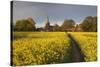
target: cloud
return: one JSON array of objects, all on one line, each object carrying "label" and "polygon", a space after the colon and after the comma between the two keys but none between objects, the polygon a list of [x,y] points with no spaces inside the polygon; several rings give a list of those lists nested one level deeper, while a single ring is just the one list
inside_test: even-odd
[{"label": "cloud", "polygon": [[92,6],[76,5],[60,4],[43,3],[33,2],[16,1],[15,1],[14,0],[13,9],[13,20],[14,24],[17,20],[22,19],[24,19],[30,17],[32,17],[37,24],[36,26],[38,27],[43,26],[44,26],[45,21],[47,16],[49,16],[50,23],[52,24],[52,25],[56,23],[60,25],[61,25],[64,20],[65,19],[70,18],[68,19],[73,19],[75,22],[80,23],[80,21],[81,21],[85,18],[83,17],[90,16],[97,16],[97,6]]}]

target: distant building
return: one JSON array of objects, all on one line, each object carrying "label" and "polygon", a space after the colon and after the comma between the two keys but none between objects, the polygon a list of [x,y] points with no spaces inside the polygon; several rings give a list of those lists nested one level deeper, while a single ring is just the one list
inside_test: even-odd
[{"label": "distant building", "polygon": [[[81,32],[82,30],[80,26],[78,24],[73,26],[74,27],[68,28],[64,28],[64,30],[62,30],[62,29],[59,25],[55,24],[54,26],[50,25],[50,22],[48,17],[47,17],[45,22],[45,26],[43,27],[37,28],[37,31],[42,32],[49,32],[56,31],[60,31],[73,32]],[[66,26],[65,25],[65,27],[66,27]]]},{"label": "distant building", "polygon": [[49,32],[49,31],[53,31],[53,26],[50,25],[49,18],[47,17],[44,28],[44,31]]},{"label": "distant building", "polygon": [[77,23],[73,31],[76,32],[82,32],[82,29],[81,28]]},{"label": "distant building", "polygon": [[37,28],[37,31],[42,32],[44,32],[44,28],[40,27],[41,28]]}]

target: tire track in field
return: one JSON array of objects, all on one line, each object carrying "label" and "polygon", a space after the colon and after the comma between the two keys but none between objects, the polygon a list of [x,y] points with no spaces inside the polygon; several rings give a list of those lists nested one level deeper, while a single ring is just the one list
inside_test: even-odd
[{"label": "tire track in field", "polygon": [[81,50],[78,45],[77,43],[69,33],[68,35],[71,45],[72,51],[71,56],[72,54],[72,62],[84,62],[84,56],[81,52]]}]

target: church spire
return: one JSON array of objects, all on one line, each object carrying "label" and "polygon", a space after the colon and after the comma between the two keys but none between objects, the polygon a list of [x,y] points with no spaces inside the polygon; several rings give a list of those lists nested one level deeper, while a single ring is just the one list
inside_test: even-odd
[{"label": "church spire", "polygon": [[48,15],[46,18],[45,28],[44,26],[45,30],[45,31],[49,31],[50,29],[50,25]]},{"label": "church spire", "polygon": [[49,17],[47,15],[46,22],[47,23],[49,23]]}]

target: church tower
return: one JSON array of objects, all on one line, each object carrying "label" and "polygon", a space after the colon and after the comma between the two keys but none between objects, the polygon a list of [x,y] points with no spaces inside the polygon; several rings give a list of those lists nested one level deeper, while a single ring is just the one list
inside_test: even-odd
[{"label": "church tower", "polygon": [[50,31],[50,28],[49,17],[47,16],[45,24],[45,28],[44,26],[45,30],[46,31]]}]

